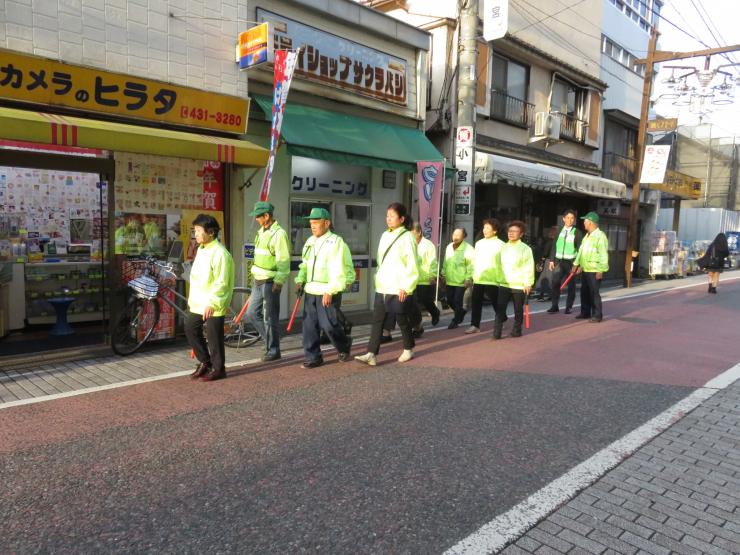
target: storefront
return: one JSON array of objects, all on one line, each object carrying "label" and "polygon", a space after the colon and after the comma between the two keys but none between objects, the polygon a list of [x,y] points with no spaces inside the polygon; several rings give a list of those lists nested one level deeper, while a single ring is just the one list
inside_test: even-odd
[{"label": "storefront", "polygon": [[620,277],[623,272],[626,249],[628,220],[624,218],[622,203],[627,197],[626,186],[622,183],[600,177],[537,163],[529,162],[478,151],[476,155],[476,223],[487,217],[494,217],[503,222],[521,218],[527,225],[526,235],[538,257],[547,255],[544,248],[552,228],[563,224],[560,217],[566,208],[574,209],[581,215],[593,210],[602,215],[600,227],[609,237],[610,265],[609,277]]},{"label": "storefront", "polygon": [[[186,265],[190,257],[190,222],[199,212],[211,212],[223,223],[228,222],[228,185],[235,168],[264,166],[267,156],[266,150],[232,137],[246,131],[248,101],[179,86],[72,65],[4,50],[1,70],[14,78],[0,82],[0,145],[0,357],[53,349],[106,343],[109,321],[126,295],[122,277],[141,265],[135,259],[148,254],[163,259],[170,253]],[[175,332],[175,313],[165,302],[157,337],[172,337]],[[43,78],[46,86],[29,87]]]}]

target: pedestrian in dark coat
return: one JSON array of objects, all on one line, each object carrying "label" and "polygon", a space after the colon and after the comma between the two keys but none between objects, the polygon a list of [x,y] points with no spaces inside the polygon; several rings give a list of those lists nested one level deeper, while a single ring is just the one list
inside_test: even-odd
[{"label": "pedestrian in dark coat", "polygon": [[726,235],[723,233],[719,233],[712,242],[703,256],[697,260],[697,265],[702,268],[707,272],[709,280],[708,293],[716,294],[719,280],[719,275],[722,271],[725,264],[725,260],[729,255],[729,249]]}]

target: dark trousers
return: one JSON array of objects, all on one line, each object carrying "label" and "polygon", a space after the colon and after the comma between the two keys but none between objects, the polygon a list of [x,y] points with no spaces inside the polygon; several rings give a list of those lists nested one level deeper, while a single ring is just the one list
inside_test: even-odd
[{"label": "dark trousers", "polygon": [[409,319],[409,314],[411,310],[411,306],[414,301],[412,296],[407,297],[406,301],[402,303],[399,300],[397,295],[386,295],[376,292],[374,301],[373,318],[370,339],[368,345],[368,352],[375,354],[379,353],[380,341],[387,315],[392,314],[394,315],[402,334],[404,349],[412,350],[415,344]]},{"label": "dark trousers", "polygon": [[280,293],[272,292],[273,280],[269,280],[253,287],[248,308],[245,314],[247,321],[253,325],[265,343],[265,355],[280,355],[279,317],[280,305]]},{"label": "dark trousers", "polygon": [[494,285],[482,284],[474,284],[472,289],[471,312],[471,326],[480,327],[480,324],[484,297],[487,297],[492,303],[495,311],[498,303],[498,293],[499,287]]},{"label": "dark trousers", "polygon": [[514,307],[514,332],[521,332],[524,316],[525,293],[521,290],[512,289],[500,286],[498,289],[498,297],[496,311],[495,328],[500,331],[501,327],[507,318],[506,313],[509,301],[512,300]]},{"label": "dark trousers", "polygon": [[463,286],[455,286],[447,285],[446,288],[447,301],[454,312],[453,320],[459,325],[465,317],[466,311],[463,306],[464,296],[466,288]]},{"label": "dark trousers", "polygon": [[353,324],[347,319],[344,313],[341,309],[342,301],[342,293],[337,293],[333,298],[332,304],[336,311],[337,319],[339,323],[342,327],[347,334],[351,328]]},{"label": "dark trousers", "polygon": [[184,325],[184,329],[188,343],[193,350],[198,361],[210,367],[217,372],[225,372],[224,336],[224,317],[211,317],[204,321],[202,315],[193,313],[188,311]]},{"label": "dark trousers", "polygon": [[349,343],[343,327],[338,320],[337,310],[333,297],[331,306],[324,307],[322,303],[323,295],[314,295],[306,293],[304,297],[303,320],[302,326],[303,330],[303,338],[304,354],[306,361],[314,361],[321,358],[320,342],[321,332],[325,333],[338,352],[343,353],[349,352]]},{"label": "dark trousers", "polygon": [[[552,292],[551,296],[552,302],[552,308],[559,308],[560,289],[562,284],[571,272],[573,265],[573,260],[555,259],[556,266],[553,272],[552,283]],[[577,276],[573,276],[567,285],[566,309],[572,309],[575,300],[576,290],[576,284]]]},{"label": "dark trousers", "polygon": [[582,315],[600,320],[603,318],[602,307],[602,301],[600,291],[601,280],[596,279],[596,273],[592,272],[582,272],[581,291],[581,306],[580,310]]},{"label": "dark trousers", "polygon": [[417,285],[414,295],[415,302],[412,307],[412,312],[410,316],[410,322],[413,327],[417,327],[421,325],[422,319],[421,308],[426,309],[432,317],[439,317],[439,309],[435,306],[434,297],[435,287],[430,285]]}]

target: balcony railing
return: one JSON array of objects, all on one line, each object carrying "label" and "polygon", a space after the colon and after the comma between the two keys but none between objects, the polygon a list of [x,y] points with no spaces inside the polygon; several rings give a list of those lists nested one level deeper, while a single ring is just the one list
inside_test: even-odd
[{"label": "balcony railing", "polygon": [[561,121],[560,128],[560,137],[563,139],[580,143],[584,142],[585,128],[586,122],[575,117],[560,113],[559,116]]},{"label": "balcony railing", "polygon": [[605,178],[617,181],[630,185],[634,182],[636,167],[636,160],[637,159],[610,152],[604,154],[603,161],[603,174]]},{"label": "balcony railing", "polygon": [[517,98],[495,90],[491,90],[491,118],[503,121],[520,127],[527,128],[534,122],[534,105]]}]

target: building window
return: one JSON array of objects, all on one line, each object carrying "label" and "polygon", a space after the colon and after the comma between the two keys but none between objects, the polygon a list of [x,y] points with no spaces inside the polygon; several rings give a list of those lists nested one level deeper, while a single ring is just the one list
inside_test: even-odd
[{"label": "building window", "polygon": [[551,113],[557,113],[560,117],[560,138],[577,142],[584,142],[590,113],[589,100],[589,90],[556,78],[553,84],[552,96],[550,109]]},{"label": "building window", "polygon": [[636,63],[637,57],[625,49],[614,42],[606,36],[602,35],[602,53],[603,53],[617,62],[627,68],[641,76],[644,76],[644,65]]},{"label": "building window", "polygon": [[626,17],[640,26],[645,31],[649,33],[651,26],[657,26],[657,23],[663,3],[661,0],[609,0],[617,9],[624,13]]},{"label": "building window", "polygon": [[491,117],[497,119],[523,127],[528,127],[532,121],[534,106],[528,102],[529,67],[493,53],[491,63],[492,76],[491,81]]}]

